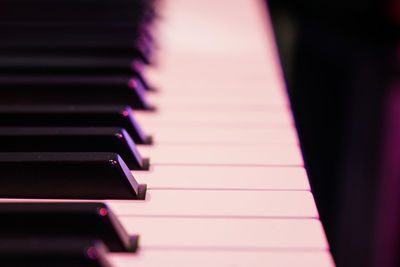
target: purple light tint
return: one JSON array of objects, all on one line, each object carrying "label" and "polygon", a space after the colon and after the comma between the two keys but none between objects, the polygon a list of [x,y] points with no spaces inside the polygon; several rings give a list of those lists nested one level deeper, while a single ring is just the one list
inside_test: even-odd
[{"label": "purple light tint", "polygon": [[136,80],[134,79],[129,79],[128,84],[129,88],[133,89],[137,88],[138,84]]},{"label": "purple light tint", "polygon": [[98,213],[99,215],[104,217],[107,216],[108,212],[106,208],[100,208],[98,211]]},{"label": "purple light tint", "polygon": [[[400,43],[398,43],[396,49],[396,54],[397,64],[400,64]],[[400,21],[400,18],[399,19]]]},{"label": "purple light tint", "polygon": [[396,0],[392,0],[390,1],[389,2],[389,8],[387,9],[389,13],[389,18],[390,16],[393,22],[394,22],[395,26],[400,27],[400,1]]},{"label": "purple light tint", "polygon": [[380,184],[377,207],[378,207],[378,213],[376,224],[375,261],[373,266],[398,266],[396,262],[398,252],[398,245],[400,242],[400,162],[400,81],[397,82],[390,91],[387,98],[386,105],[386,113],[384,134],[383,138],[384,142],[381,167]]},{"label": "purple light tint", "polygon": [[135,91],[135,92],[142,101],[144,102],[146,93],[145,92],[145,88],[144,88],[142,83],[135,78],[130,78],[127,84],[129,88]]},{"label": "purple light tint", "polygon": [[120,133],[115,133],[115,135],[118,139],[122,139],[123,137],[124,136]]},{"label": "purple light tint", "polygon": [[99,255],[99,253],[97,249],[94,247],[92,246],[88,248],[86,252],[86,253],[88,257],[89,258],[93,260],[94,260],[98,259]]},{"label": "purple light tint", "polygon": [[131,62],[131,69],[136,72],[142,72],[144,68],[143,65],[144,64],[137,60],[135,60]]},{"label": "purple light tint", "polygon": [[126,110],[125,109],[122,113],[122,114],[124,117],[128,117],[129,116],[129,112]]},{"label": "purple light tint", "polygon": [[112,165],[116,165],[119,163],[117,161],[113,160],[109,160],[110,164]]}]

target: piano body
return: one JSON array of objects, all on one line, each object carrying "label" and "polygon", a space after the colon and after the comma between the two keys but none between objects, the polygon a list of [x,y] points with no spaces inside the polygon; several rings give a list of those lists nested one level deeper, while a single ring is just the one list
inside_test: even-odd
[{"label": "piano body", "polygon": [[[160,7],[161,19],[156,29],[159,46],[154,62],[154,66],[140,71],[156,86],[157,90],[145,92],[146,98],[157,110],[134,110],[134,117],[142,128],[153,137],[153,145],[138,144],[137,148],[143,157],[150,159],[150,170],[133,170],[132,174],[139,183],[148,185],[145,199],[101,199],[116,216],[128,234],[140,236],[136,253],[118,252],[107,252],[106,257],[112,266],[335,266],[310,188],[281,71],[270,20],[261,1],[255,0],[214,1],[173,0],[162,2]],[[91,202],[85,197],[74,199],[2,198],[0,202]],[[98,213],[104,217],[107,213],[103,208]],[[60,174],[54,173],[55,180]]]}]

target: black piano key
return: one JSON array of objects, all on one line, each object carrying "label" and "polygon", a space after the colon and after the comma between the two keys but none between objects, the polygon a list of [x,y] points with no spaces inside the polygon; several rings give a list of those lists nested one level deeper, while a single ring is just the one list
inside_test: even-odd
[{"label": "black piano key", "polygon": [[112,77],[119,76],[125,77],[134,76],[143,87],[143,88],[148,89],[148,85],[141,73],[142,63],[136,59],[120,57],[92,57],[70,56],[42,56],[38,55],[32,56],[0,56],[0,72],[3,76],[7,74],[11,76],[20,75],[27,75],[31,76],[36,75],[46,76],[57,75],[73,75],[77,76],[96,75],[111,75]]},{"label": "black piano key", "polygon": [[[24,44],[14,41],[8,42],[0,42],[0,55],[9,56],[7,55],[30,56],[36,55],[49,56],[98,56],[103,57],[111,54],[117,57],[122,57],[138,59],[146,64],[150,64],[152,60],[146,52],[134,47],[128,46],[123,46],[119,44],[100,45],[94,45],[90,42],[81,44],[79,43],[74,43],[67,46],[63,43],[56,43],[58,42],[48,44],[44,43],[31,43],[30,45]],[[30,40],[27,41],[29,44]]]},{"label": "black piano key", "polygon": [[98,127],[0,127],[0,152],[112,152],[120,155],[130,169],[139,170],[144,170],[148,169],[149,165],[148,159],[142,158],[134,142],[126,131],[120,128]]},{"label": "black piano key", "polygon": [[82,104],[101,105],[125,105],[130,106],[134,109],[149,110],[153,108],[145,101],[145,91],[140,81],[134,77],[106,76],[81,76],[59,75],[34,75],[30,76],[12,75],[2,76],[0,78],[0,104],[11,105],[78,105]]},{"label": "black piano key", "polygon": [[[136,71],[136,66],[142,64],[138,62],[137,64],[135,63],[134,62],[132,68],[135,69],[136,77],[139,82],[143,87],[145,90],[153,92],[157,92],[157,88],[156,88],[149,84],[142,74],[138,71]],[[152,110],[156,109],[152,106],[149,106],[148,110]],[[148,64],[152,64],[151,58],[148,62]]]},{"label": "black piano key", "polygon": [[1,266],[8,267],[52,267],[56,266],[63,267],[112,267],[105,256],[108,251],[104,244],[101,240],[97,240],[81,238],[70,238],[66,237],[62,238],[53,237],[41,238],[25,238],[21,237],[5,238],[0,238],[0,258]]},{"label": "black piano key", "polygon": [[146,185],[139,185],[126,165],[120,156],[114,153],[88,152],[73,153],[49,152],[9,152],[0,152],[0,197],[5,198],[39,198],[43,199],[47,198],[76,199],[145,199]]},{"label": "black piano key", "polygon": [[45,1],[41,0],[37,1],[15,1],[3,0],[0,12],[0,21],[16,21],[14,22],[27,21],[60,22],[61,21],[87,22],[88,21],[95,22],[136,21],[137,23],[144,22],[150,22],[156,15],[154,7],[156,1],[144,0],[133,0],[127,1],[123,0],[105,1]]},{"label": "black piano key", "polygon": [[119,55],[134,57],[148,63],[151,44],[153,40],[149,27],[156,17],[156,1],[146,0],[138,0],[92,1],[88,0],[76,1],[29,1],[19,0],[13,1],[5,0],[1,2],[0,17],[0,54],[7,55],[13,54],[18,55],[22,54],[27,55],[64,55],[110,55],[114,56]]},{"label": "black piano key", "polygon": [[[134,45],[133,41],[142,39],[151,42],[154,40],[150,29],[133,21],[125,21],[107,22],[103,21],[95,22],[78,22],[74,21],[68,22],[51,22],[53,23],[31,21],[5,22],[0,20],[0,33],[5,34],[1,41],[17,39],[29,39],[39,41],[41,37],[47,34],[47,36],[55,36],[64,40],[68,43],[87,41],[91,40],[91,38],[106,37],[108,36],[113,38],[103,40],[107,43],[110,42],[121,42],[124,40],[132,42],[128,44],[132,47]],[[74,40],[68,40],[72,35],[81,38]],[[49,43],[57,40],[48,39],[46,40],[41,40]],[[100,46],[105,44],[96,44]]]},{"label": "black piano key", "polygon": [[[123,32],[124,27],[116,28],[101,24],[96,26],[102,30],[90,29],[95,26],[88,26],[76,24],[72,27],[71,25],[59,26],[54,26],[54,33],[52,27],[37,25],[40,30],[36,29],[30,23],[29,26],[14,25],[0,22],[0,33],[2,37],[0,41],[0,55],[5,56],[53,56],[64,57],[69,56],[114,58],[115,57],[139,60],[148,65],[151,61],[151,56],[153,49],[153,43],[148,29],[144,26],[140,27],[135,31]],[[81,32],[76,30],[81,28]]]},{"label": "black piano key", "polygon": [[132,58],[117,57],[104,57],[58,56],[51,57],[47,56],[35,55],[37,56],[0,56],[0,71],[3,75],[6,73],[31,74],[29,73],[38,74],[73,74],[77,75],[84,74],[109,74],[130,75],[137,74],[137,71],[134,67],[135,65]]},{"label": "black piano key", "polygon": [[113,127],[124,128],[132,138],[136,144],[152,144],[152,138],[144,133],[134,118],[132,109],[130,107],[118,106],[35,106],[23,105],[21,106],[0,106],[0,127],[47,126],[76,127]]},{"label": "black piano key", "polygon": [[[116,39],[114,39],[108,41],[125,40],[136,40],[140,38],[148,38],[147,32],[143,37],[141,34],[146,28],[142,27],[135,22],[130,21],[122,22],[107,22],[103,21],[97,22],[78,22],[74,21],[70,22],[52,22],[51,24],[43,22],[28,21],[10,22],[5,22],[0,20],[0,32],[5,35],[6,40],[12,37],[19,39],[23,38],[28,39],[39,40],[38,36],[27,35],[25,34],[31,32],[39,35],[48,34],[52,36],[58,36],[66,40],[69,38],[63,38],[65,33],[65,37],[72,36],[78,36],[85,40],[90,40],[89,37],[104,36],[109,35]],[[45,41],[51,42],[53,40],[49,39]],[[76,42],[81,40],[71,40]]]},{"label": "black piano key", "polygon": [[[111,58],[120,57],[129,59],[132,58],[141,61],[146,64],[150,64],[152,60],[151,56],[153,50],[153,46],[152,42],[148,41],[144,37],[136,38],[130,36],[116,36],[116,33],[112,34],[111,33],[93,34],[83,32],[80,34],[73,34],[51,33],[45,32],[37,33],[32,37],[26,37],[26,34],[21,33],[18,36],[16,31],[13,36],[4,32],[0,44],[0,55],[7,56],[67,56],[96,57],[94,56]],[[142,36],[144,34],[137,34]]]},{"label": "black piano key", "polygon": [[21,202],[17,203],[0,203],[0,237],[5,239],[20,238],[28,240],[34,239],[59,238],[84,238],[90,240],[101,240],[111,252],[132,252],[136,251],[138,244],[138,236],[129,236],[117,218],[105,204],[94,202],[60,202],[24,203]]}]

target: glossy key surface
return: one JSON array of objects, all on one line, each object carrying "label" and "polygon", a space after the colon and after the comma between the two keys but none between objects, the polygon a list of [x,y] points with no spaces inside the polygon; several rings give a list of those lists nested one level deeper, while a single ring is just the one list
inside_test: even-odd
[{"label": "glossy key surface", "polygon": [[17,203],[0,203],[0,209],[1,219],[0,226],[1,238],[24,238],[28,239],[60,237],[82,237],[94,240],[101,239],[110,251],[131,252],[137,249],[137,236],[130,236],[123,227],[108,207],[101,203],[92,202],[78,203],[80,202],[70,203],[26,203],[21,202]]},{"label": "glossy key surface", "polygon": [[0,197],[5,198],[42,198],[79,199],[145,199],[145,186],[138,183],[120,156],[114,153],[86,152],[65,153],[57,152],[28,152],[12,153],[0,152]]},{"label": "glossy key surface", "polygon": [[151,109],[145,98],[143,86],[138,78],[127,76],[123,77],[119,76],[111,76],[93,75],[89,76],[69,75],[14,75],[0,75],[0,104],[11,105],[70,105],[83,104],[102,105],[106,104],[119,105],[126,105],[130,106],[134,109]]},{"label": "glossy key surface", "polygon": [[0,238],[0,259],[3,266],[40,266],[47,267],[56,266],[67,267],[71,266],[84,267],[111,267],[110,263],[106,258],[107,249],[102,241],[84,238],[64,237],[59,238],[55,237],[31,238],[16,237],[12,238]]},{"label": "glossy key surface", "polygon": [[0,152],[113,152],[120,155],[130,169],[148,169],[148,160],[142,158],[136,147],[135,143],[124,129],[119,128],[97,127],[12,127],[0,127]]},{"label": "glossy key surface", "polygon": [[47,127],[51,126],[68,127],[119,127],[125,129],[133,139],[136,144],[147,144],[151,143],[151,137],[145,134],[139,125],[135,120],[133,112],[131,108],[127,106],[116,106],[108,105],[104,106],[88,105],[64,106],[60,106],[16,105],[12,106],[8,105],[4,105],[0,107],[0,127],[29,126],[42,126]]}]

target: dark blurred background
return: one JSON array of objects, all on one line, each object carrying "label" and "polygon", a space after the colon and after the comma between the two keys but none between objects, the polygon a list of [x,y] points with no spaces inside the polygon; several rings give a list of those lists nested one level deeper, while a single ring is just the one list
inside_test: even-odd
[{"label": "dark blurred background", "polygon": [[399,38],[400,16],[400,0],[345,0],[333,1],[267,0],[274,28],[282,64],[311,185],[336,264],[340,266],[400,266],[400,86],[399,77],[400,47]]}]

